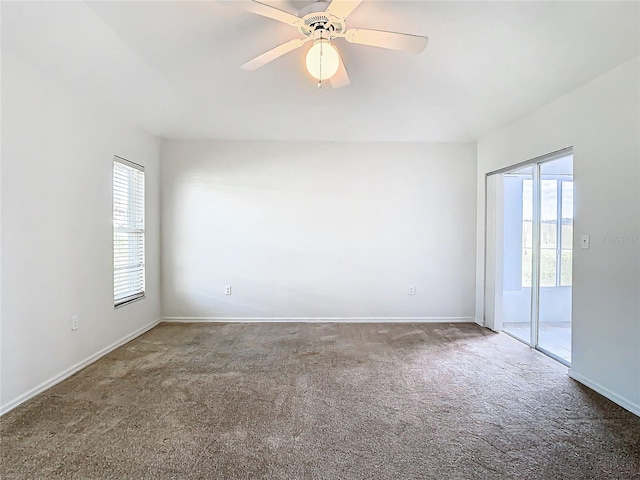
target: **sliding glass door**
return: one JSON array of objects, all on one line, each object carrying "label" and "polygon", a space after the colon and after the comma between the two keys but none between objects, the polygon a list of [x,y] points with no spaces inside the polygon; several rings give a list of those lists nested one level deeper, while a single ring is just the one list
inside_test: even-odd
[{"label": "sliding glass door", "polygon": [[527,167],[503,174],[500,179],[503,185],[503,200],[502,215],[503,219],[502,246],[502,329],[515,337],[528,343],[532,334],[532,311],[531,313],[533,266],[533,231],[532,227],[533,215],[533,191],[532,187],[534,169],[531,165]]},{"label": "sliding glass door", "polygon": [[538,313],[538,336],[537,347],[563,360],[567,363],[571,363],[571,316],[572,272],[573,206],[573,183],[572,156],[566,156],[540,164],[540,291]]},{"label": "sliding glass door", "polygon": [[570,150],[487,176],[487,256],[485,286],[485,319],[490,327],[508,334],[542,351],[566,364],[571,362],[571,275],[573,235],[573,158]]}]

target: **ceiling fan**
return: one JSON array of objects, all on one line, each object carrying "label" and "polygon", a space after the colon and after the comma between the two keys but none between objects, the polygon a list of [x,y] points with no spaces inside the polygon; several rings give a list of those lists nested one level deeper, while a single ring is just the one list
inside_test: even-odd
[{"label": "ceiling fan", "polygon": [[337,38],[344,38],[350,43],[373,46],[415,53],[421,53],[426,47],[429,38],[424,36],[368,29],[354,28],[346,29],[346,19],[360,4],[364,0],[319,0],[307,6],[300,11],[298,16],[257,0],[243,2],[243,6],[247,11],[282,22],[297,28],[303,37],[290,40],[252,59],[240,67],[246,70],[255,70],[287,53],[299,48],[308,42],[314,42],[306,54],[306,66],[310,74],[318,80],[318,88],[322,87],[323,81],[328,80],[333,88],[339,88],[348,85],[350,82],[340,54],[332,41]]}]

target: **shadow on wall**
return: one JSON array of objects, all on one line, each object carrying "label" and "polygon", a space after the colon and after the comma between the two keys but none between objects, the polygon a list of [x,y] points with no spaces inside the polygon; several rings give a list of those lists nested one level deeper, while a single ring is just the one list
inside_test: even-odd
[{"label": "shadow on wall", "polygon": [[[259,161],[246,150],[260,147],[245,142],[213,142],[210,152],[200,142],[194,150],[189,142],[176,142],[181,161],[166,160],[163,169],[163,264],[165,312],[167,316],[230,317],[470,317],[473,311],[473,246],[475,187],[473,172],[474,150],[458,145],[432,159],[414,145],[408,158],[371,152],[349,157],[340,145],[341,156],[331,155],[331,145],[301,160],[297,144],[266,143]],[[232,296],[224,295],[224,285],[232,285]],[[407,295],[410,284],[417,287],[416,295]],[[213,148],[222,143],[225,153]]]}]

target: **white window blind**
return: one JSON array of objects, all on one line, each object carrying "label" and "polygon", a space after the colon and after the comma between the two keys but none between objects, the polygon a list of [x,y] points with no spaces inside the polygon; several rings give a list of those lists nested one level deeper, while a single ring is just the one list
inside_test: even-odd
[{"label": "white window blind", "polygon": [[113,263],[114,285],[114,305],[118,306],[144,296],[145,286],[145,250],[144,246],[145,230],[144,200],[145,196],[145,176],[143,167],[118,157],[114,157],[113,170]]}]

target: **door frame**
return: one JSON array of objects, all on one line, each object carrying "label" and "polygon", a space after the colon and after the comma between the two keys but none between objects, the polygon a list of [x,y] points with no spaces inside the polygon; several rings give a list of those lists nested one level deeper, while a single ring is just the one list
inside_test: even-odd
[{"label": "door frame", "polygon": [[501,265],[502,261],[497,259],[497,247],[502,241],[496,238],[496,225],[501,223],[490,207],[497,208],[496,199],[491,200],[490,195],[500,189],[489,177],[507,173],[530,166],[533,167],[533,183],[532,248],[532,268],[531,301],[530,310],[531,316],[529,341],[518,340],[538,350],[565,365],[570,366],[567,361],[539,346],[540,273],[540,233],[541,203],[540,199],[541,181],[541,165],[568,155],[573,156],[573,145],[541,156],[486,173],[484,178],[485,188],[485,202],[484,277],[483,293],[484,297],[483,316],[483,324],[493,330],[507,332],[502,330],[502,319],[497,317],[496,312],[502,308],[497,306],[497,288],[502,282],[496,278],[496,271],[497,265]]}]

